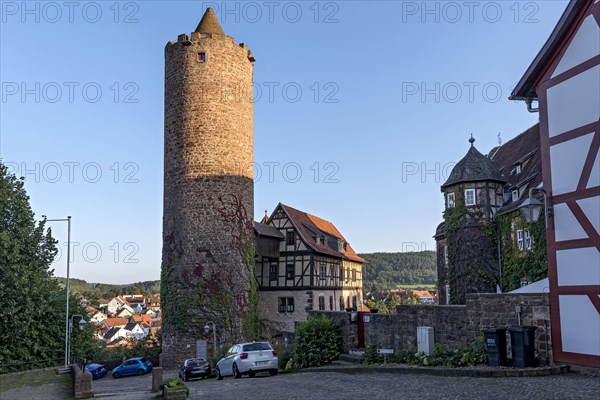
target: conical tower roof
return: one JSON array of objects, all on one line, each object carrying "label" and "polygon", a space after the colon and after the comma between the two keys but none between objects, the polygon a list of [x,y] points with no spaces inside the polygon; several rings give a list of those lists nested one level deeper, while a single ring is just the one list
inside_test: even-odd
[{"label": "conical tower roof", "polygon": [[225,34],[212,8],[208,7],[202,18],[195,31],[195,32],[211,34]]},{"label": "conical tower roof", "polygon": [[472,136],[468,141],[472,144],[467,153],[455,166],[452,170],[448,180],[441,186],[442,190],[449,186],[464,182],[487,181],[506,183],[494,162],[488,157],[483,155],[473,145],[475,140]]}]

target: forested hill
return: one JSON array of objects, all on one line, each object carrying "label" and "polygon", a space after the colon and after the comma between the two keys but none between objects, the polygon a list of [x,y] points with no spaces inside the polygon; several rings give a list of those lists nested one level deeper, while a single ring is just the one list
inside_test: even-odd
[{"label": "forested hill", "polygon": [[[140,294],[149,297],[154,295],[160,292],[160,281],[147,281],[121,285],[117,284],[89,283],[80,279],[70,278],[69,282],[70,292],[76,295],[80,295],[92,303],[101,298],[109,299],[120,294]],[[57,279],[63,288],[66,284],[66,278],[61,277],[57,277],[53,279]]]},{"label": "forested hill", "polygon": [[374,253],[370,253],[358,254],[368,262],[364,267],[363,272],[363,286],[367,292],[373,282],[381,289],[390,289],[402,284],[437,284],[437,279],[436,252],[432,251],[420,251],[422,252]]}]

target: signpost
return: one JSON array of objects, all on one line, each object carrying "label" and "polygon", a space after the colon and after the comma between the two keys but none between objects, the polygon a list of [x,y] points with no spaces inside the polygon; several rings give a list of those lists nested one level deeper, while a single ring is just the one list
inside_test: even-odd
[{"label": "signpost", "polygon": [[377,353],[379,354],[383,354],[384,358],[384,364],[387,364],[387,355],[390,354],[394,354],[394,350],[392,349],[377,349]]}]

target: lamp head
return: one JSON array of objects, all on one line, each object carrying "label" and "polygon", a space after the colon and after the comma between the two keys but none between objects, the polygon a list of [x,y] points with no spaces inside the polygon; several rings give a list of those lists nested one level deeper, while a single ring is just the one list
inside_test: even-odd
[{"label": "lamp head", "polygon": [[87,324],[87,323],[83,318],[79,321],[78,326],[79,324],[79,329],[82,330],[84,329]]},{"label": "lamp head", "polygon": [[533,223],[538,220],[542,210],[543,204],[538,200],[534,198],[526,198],[523,202],[519,207],[527,223]]},{"label": "lamp head", "polygon": [[206,334],[207,332],[207,335],[210,331],[210,328],[208,324],[204,326],[204,330]]}]

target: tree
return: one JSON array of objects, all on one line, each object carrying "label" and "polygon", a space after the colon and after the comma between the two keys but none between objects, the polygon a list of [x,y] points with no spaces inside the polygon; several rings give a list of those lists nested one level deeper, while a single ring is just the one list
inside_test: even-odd
[{"label": "tree", "polygon": [[50,229],[46,229],[44,220],[36,223],[24,185],[24,180],[9,173],[7,168],[0,160],[0,365],[4,371],[22,369],[26,362],[54,359],[61,359],[64,355],[65,293],[52,278],[53,272],[49,267],[57,253],[56,245],[57,241],[52,237]]}]

